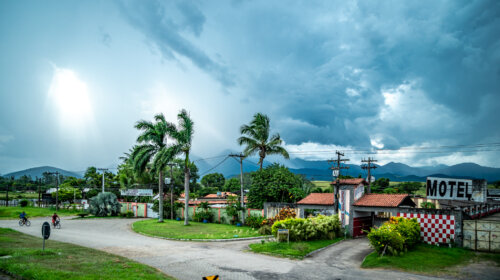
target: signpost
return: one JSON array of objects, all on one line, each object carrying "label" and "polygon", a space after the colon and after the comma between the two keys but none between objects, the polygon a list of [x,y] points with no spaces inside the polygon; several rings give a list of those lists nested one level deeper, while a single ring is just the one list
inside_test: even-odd
[{"label": "signpost", "polygon": [[153,196],[153,190],[151,189],[129,189],[127,190],[122,190],[120,191],[122,196]]},{"label": "signpost", "polygon": [[43,244],[43,251],[45,247],[45,240],[48,239],[49,239],[51,230],[50,225],[48,222],[44,222],[42,226],[42,230]]},{"label": "signpost", "polygon": [[289,245],[289,229],[278,229],[277,238],[279,243],[280,239],[279,236],[282,235],[287,235],[287,242]]}]

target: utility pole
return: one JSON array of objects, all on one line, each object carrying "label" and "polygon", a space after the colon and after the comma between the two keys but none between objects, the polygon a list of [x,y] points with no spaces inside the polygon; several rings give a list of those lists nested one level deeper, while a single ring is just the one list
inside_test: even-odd
[{"label": "utility pole", "polygon": [[344,156],[344,154],[336,150],[337,158],[335,161],[334,159],[328,160],[329,163],[333,163],[334,165],[329,169],[333,169],[332,175],[333,177],[337,177],[336,181],[336,185],[334,193],[334,209],[335,213],[338,213],[338,198],[339,194],[340,182],[341,170],[343,169],[347,169],[350,167],[346,166],[342,166],[341,163],[344,162],[349,161],[349,159],[341,159],[341,156]]},{"label": "utility pole", "polygon": [[102,193],[104,193],[105,189],[104,190],[105,180],[105,171],[109,171],[108,170],[107,168],[98,168],[96,169],[102,171]]},{"label": "utility pole", "polygon": [[39,178],[38,181],[38,207],[42,207],[40,206],[41,200],[41,192],[42,178]]},{"label": "utility pole", "polygon": [[55,172],[48,172],[49,175],[56,175],[56,211],[58,211],[58,191],[59,185],[58,187],[59,183],[59,174],[61,174],[57,171]]},{"label": "utility pole", "polygon": [[243,171],[242,164],[243,160],[245,157],[244,155],[240,153],[241,154],[230,154],[229,157],[236,158],[234,159],[239,158],[240,168],[240,177],[241,195],[241,201],[242,215],[241,219],[242,223],[243,226],[244,224],[245,219],[244,216],[244,199],[243,180]]},{"label": "utility pole", "polygon": [[173,163],[169,163],[167,164],[170,168],[170,197],[171,201],[170,212],[171,212],[170,219],[173,220],[173,210],[174,206],[173,195],[174,182],[173,173],[173,167],[177,165],[178,164]]},{"label": "utility pole", "polygon": [[374,163],[372,162],[378,162],[372,158],[371,158],[369,156],[367,160],[364,159],[360,162],[364,162],[368,164],[364,165],[362,165],[361,168],[363,169],[367,169],[368,178],[367,176],[368,182],[368,186],[367,193],[371,193],[371,174],[370,170],[373,169],[377,168],[377,166],[372,164]]}]

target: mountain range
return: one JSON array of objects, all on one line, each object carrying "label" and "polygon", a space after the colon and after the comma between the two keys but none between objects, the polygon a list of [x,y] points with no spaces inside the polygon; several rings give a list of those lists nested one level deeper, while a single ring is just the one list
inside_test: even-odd
[{"label": "mountain range", "polygon": [[[485,167],[474,163],[463,163],[450,166],[446,165],[442,165],[418,167],[412,167],[402,163],[391,162],[384,165],[374,165],[378,168],[371,170],[371,175],[377,178],[387,177],[392,181],[415,181],[424,182],[427,177],[445,177],[479,179],[485,179],[490,182],[500,180],[500,168]],[[280,162],[286,166],[294,173],[303,175],[312,180],[332,180],[332,176],[331,165],[326,161],[309,161],[296,158]],[[223,157],[208,159],[204,159],[193,156],[192,158],[198,167],[200,177],[213,172],[222,173],[226,178],[236,176],[240,173],[240,166],[238,158]],[[81,178],[83,174],[49,166],[42,166],[10,173],[2,176],[19,178],[24,175],[41,178],[44,172],[58,172],[66,176],[70,176]],[[355,177],[361,176],[367,178],[367,173],[359,165],[353,164],[345,164],[349,168],[342,171],[342,175],[349,175]],[[257,158],[248,158],[243,161],[243,172],[251,172],[259,169]],[[270,161],[264,161],[264,166],[271,165]]]}]

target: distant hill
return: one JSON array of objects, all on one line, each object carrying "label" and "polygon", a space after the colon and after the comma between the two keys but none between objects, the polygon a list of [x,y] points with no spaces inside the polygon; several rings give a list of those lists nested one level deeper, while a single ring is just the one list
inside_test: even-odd
[{"label": "distant hill", "polygon": [[65,176],[70,176],[78,178],[82,178],[82,175],[77,173],[50,166],[41,166],[43,167],[39,167],[31,168],[27,169],[2,175],[4,177],[15,177],[16,179],[24,175],[30,176],[33,179],[37,178],[42,178],[44,172],[58,172]]},{"label": "distant hill", "polygon": [[[384,177],[388,178],[392,181],[413,181],[424,182],[427,177],[442,177],[480,179],[485,179],[490,182],[500,180],[500,168],[485,167],[474,163],[463,163],[451,166],[442,165],[421,167],[413,167],[400,163],[391,162],[385,165],[377,165],[376,169],[372,170],[372,175],[378,178]],[[308,179],[315,180],[332,180],[332,171],[329,164],[325,161],[310,161],[299,159],[288,160],[279,161],[289,168],[293,173],[305,175]],[[227,178],[239,175],[240,171],[240,166],[238,161],[232,158],[221,157],[209,159],[202,159],[193,155],[192,160],[198,165],[200,178],[207,174],[216,172],[221,173]],[[1,176],[8,177],[14,176],[18,178],[24,175],[41,178],[44,172],[59,172],[65,176],[72,176],[78,178],[82,178],[83,174],[49,166],[43,166],[10,173]],[[349,175],[355,177],[361,176],[366,177],[367,173],[359,165],[351,164],[346,164],[349,168],[341,171],[343,175]],[[253,157],[246,159],[243,163],[243,172],[250,172],[258,170],[258,158]],[[264,166],[271,165],[270,161],[264,160]],[[222,155],[229,154],[232,152],[228,151]]]}]

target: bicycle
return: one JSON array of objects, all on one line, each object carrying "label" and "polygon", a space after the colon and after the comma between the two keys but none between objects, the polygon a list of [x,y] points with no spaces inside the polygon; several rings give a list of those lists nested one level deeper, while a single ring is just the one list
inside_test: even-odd
[{"label": "bicycle", "polygon": [[27,225],[25,226],[29,227],[31,224],[31,223],[28,219],[24,220],[25,219],[20,219],[19,222],[19,226]]},{"label": "bicycle", "polygon": [[51,224],[53,225],[53,228],[61,229],[61,225],[60,220],[56,220],[55,223]]}]

